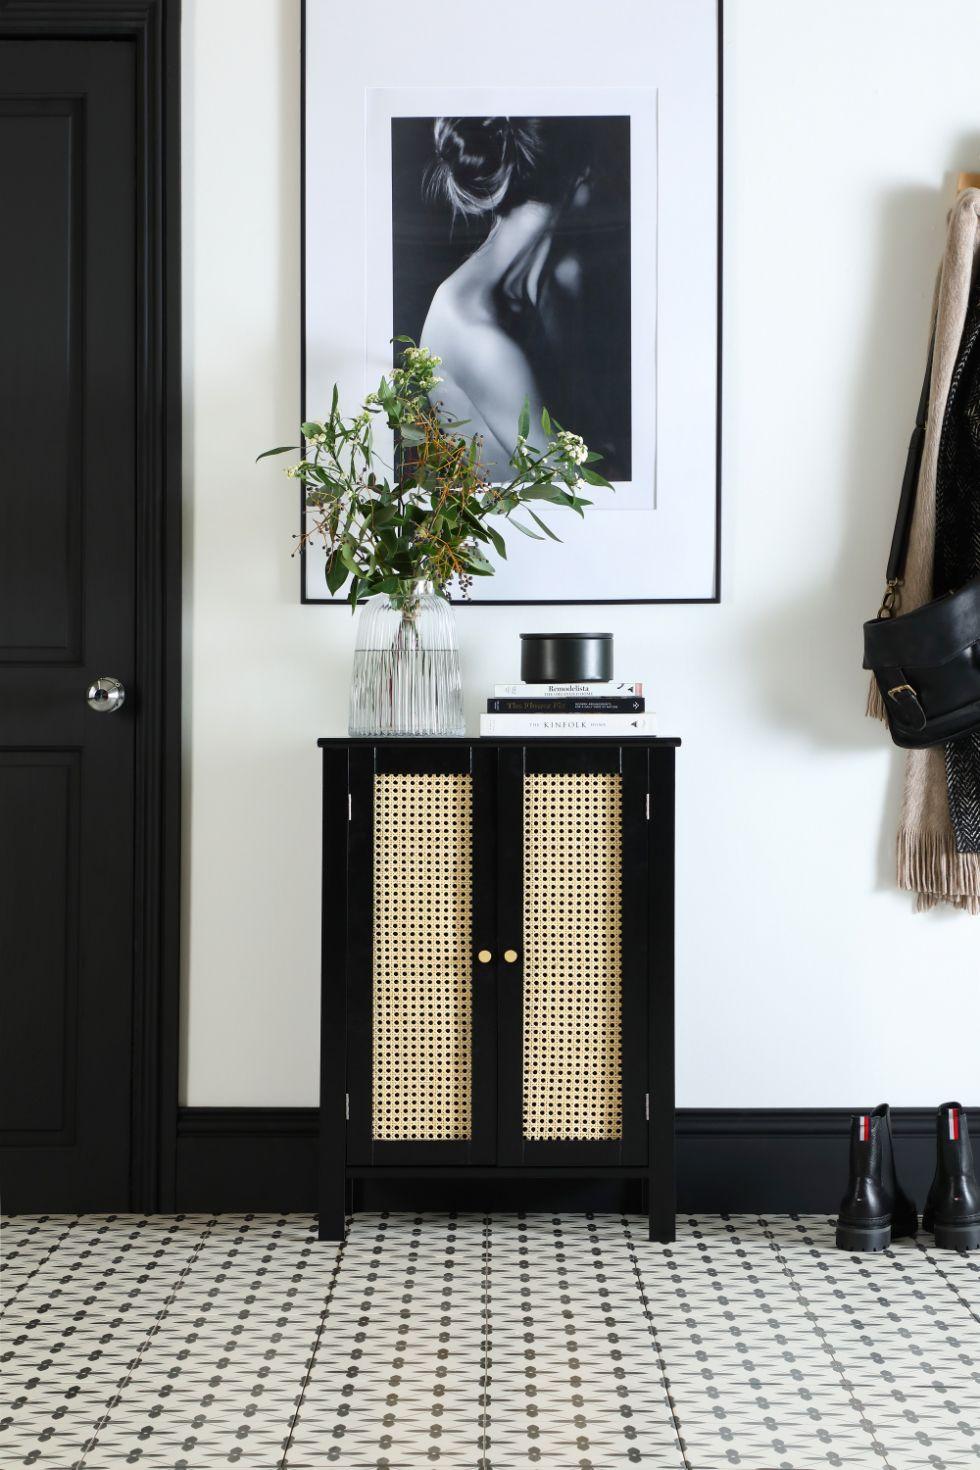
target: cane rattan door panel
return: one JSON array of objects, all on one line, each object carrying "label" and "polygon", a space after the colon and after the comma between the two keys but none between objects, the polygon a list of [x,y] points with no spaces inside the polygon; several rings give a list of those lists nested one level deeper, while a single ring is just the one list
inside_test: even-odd
[{"label": "cane rattan door panel", "polygon": [[494,965],[479,960],[493,945],[494,765],[491,751],[393,743],[353,751],[350,760],[347,993],[348,1023],[347,1080],[349,1097],[348,1160],[366,1165],[465,1164],[492,1162],[495,1130],[496,1086]]},{"label": "cane rattan door panel", "polygon": [[471,774],[391,773],[373,776],[372,1138],[377,1141],[468,1140],[472,1133],[472,859],[473,785]]},{"label": "cane rattan door panel", "polygon": [[626,1165],[643,1160],[646,1147],[646,1066],[648,910],[647,754],[641,749],[540,743],[498,752],[500,822],[498,880],[501,1009],[498,1036],[500,1063],[498,1159],[506,1165]]},{"label": "cane rattan door panel", "polygon": [[622,1136],[622,778],[619,773],[543,772],[523,776],[523,1137],[528,1140],[619,1140]]}]

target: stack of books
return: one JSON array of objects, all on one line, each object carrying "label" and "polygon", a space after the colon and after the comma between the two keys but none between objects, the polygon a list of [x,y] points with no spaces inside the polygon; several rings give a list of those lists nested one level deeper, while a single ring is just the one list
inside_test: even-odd
[{"label": "stack of books", "polygon": [[616,738],[646,736],[654,734],[654,714],[647,713],[642,682],[595,682],[539,684],[521,683],[495,685],[493,695],[487,700],[487,713],[480,717],[480,736],[506,737],[561,736],[612,736]]}]

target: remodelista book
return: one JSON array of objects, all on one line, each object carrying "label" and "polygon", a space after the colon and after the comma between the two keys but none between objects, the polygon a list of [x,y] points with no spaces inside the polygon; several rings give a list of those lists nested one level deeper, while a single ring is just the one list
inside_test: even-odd
[{"label": "remodelista book", "polygon": [[582,737],[613,736],[617,738],[628,738],[632,736],[649,736],[655,734],[655,716],[651,713],[635,714],[531,714],[523,715],[501,714],[485,714],[480,717],[480,736],[524,738],[533,737],[577,736]]},{"label": "remodelista book", "polygon": [[575,697],[604,698],[643,696],[643,682],[598,681],[594,682],[584,681],[563,683],[523,683],[495,684],[493,690],[493,696],[512,698],[552,698]]},{"label": "remodelista book", "polygon": [[641,696],[601,698],[593,697],[566,697],[550,696],[537,698],[525,697],[490,697],[487,702],[487,712],[493,714],[548,714],[631,713],[636,714],[645,712],[645,699]]}]

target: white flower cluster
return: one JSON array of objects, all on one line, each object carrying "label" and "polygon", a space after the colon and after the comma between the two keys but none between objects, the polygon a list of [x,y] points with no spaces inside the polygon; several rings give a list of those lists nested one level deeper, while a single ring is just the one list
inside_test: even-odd
[{"label": "white flower cluster", "polygon": [[588,447],[580,436],[568,431],[562,430],[558,433],[556,441],[565,456],[575,464],[582,464],[586,462],[589,452]]},{"label": "white flower cluster", "polygon": [[417,346],[409,346],[405,348],[403,356],[406,364],[418,370],[433,369],[441,365],[442,359],[438,356],[433,354],[427,349]]},{"label": "white flower cluster", "polygon": [[413,385],[425,392],[444,380],[436,375],[435,370],[441,363],[442,359],[424,348],[415,346],[406,346],[403,352],[403,366],[395,369],[391,375],[391,381],[396,390],[403,391]]},{"label": "white flower cluster", "polygon": [[297,464],[286,467],[284,472],[288,478],[304,478],[305,474],[311,468],[309,461],[304,459]]}]

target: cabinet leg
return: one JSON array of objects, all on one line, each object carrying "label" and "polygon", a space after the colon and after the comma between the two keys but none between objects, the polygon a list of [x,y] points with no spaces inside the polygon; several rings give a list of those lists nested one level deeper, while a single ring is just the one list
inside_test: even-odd
[{"label": "cabinet leg", "polygon": [[330,1182],[328,1186],[321,1187],[318,1216],[318,1238],[322,1241],[340,1241],[344,1239],[346,1231],[346,1221],[349,1190],[346,1179],[342,1176],[338,1180]]},{"label": "cabinet leg", "polygon": [[672,1179],[661,1179],[654,1171],[650,1176],[648,1186],[648,1205],[649,1237],[650,1241],[666,1244],[672,1243],[676,1238],[676,1207],[675,1192]]}]

